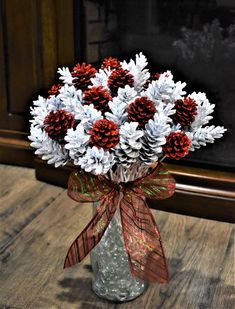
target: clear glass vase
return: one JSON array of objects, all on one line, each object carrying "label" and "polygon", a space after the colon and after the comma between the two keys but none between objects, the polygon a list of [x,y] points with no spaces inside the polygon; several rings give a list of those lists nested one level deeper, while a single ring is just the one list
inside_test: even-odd
[{"label": "clear glass vase", "polygon": [[[119,207],[116,212],[106,231],[101,240],[91,253],[91,262],[94,275],[93,277],[92,286],[94,292],[99,296],[106,299],[119,302],[129,301],[141,295],[147,289],[147,283],[133,276],[130,269],[128,258],[125,248],[123,236]],[[116,172],[109,175],[111,179],[118,182],[125,182],[134,180],[146,174],[147,170],[148,169],[136,164],[129,169],[126,169],[119,167]],[[99,207],[99,203],[94,203],[94,211]]]}]

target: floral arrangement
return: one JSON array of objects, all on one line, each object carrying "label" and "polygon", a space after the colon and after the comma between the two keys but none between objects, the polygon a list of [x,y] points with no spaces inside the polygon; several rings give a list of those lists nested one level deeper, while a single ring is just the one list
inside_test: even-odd
[{"label": "floral arrangement", "polygon": [[61,84],[53,85],[49,91],[47,99],[39,96],[31,110],[32,115],[30,140],[32,141],[31,146],[37,149],[35,153],[57,167],[71,161],[86,171],[96,175],[105,174],[118,165],[129,167],[136,162],[143,163],[149,165],[166,157],[178,160],[186,156],[189,152],[211,143],[222,136],[226,129],[220,126],[207,126],[215,106],[208,101],[205,93],[198,93],[186,94],[185,90],[186,82],[175,82],[170,71],[155,74],[151,76],[147,68],[147,58],[141,53],[136,55],[136,59],[122,62],[115,58],[106,58],[98,71],[89,64],[77,64],[72,70],[63,67],[59,69]]},{"label": "floral arrangement", "polygon": [[[71,174],[68,184],[68,196],[79,202],[99,202],[97,213],[74,241],[69,249],[63,267],[69,267],[81,261],[97,245],[101,246],[101,239],[108,228],[117,210],[120,214],[126,253],[122,255],[114,242],[110,246],[115,252],[117,260],[121,258],[131,270],[132,275],[145,281],[164,283],[168,282],[168,272],[159,232],[150,210],[144,198],[161,199],[169,198],[174,192],[176,182],[160,162],[166,157],[178,160],[186,156],[189,152],[211,143],[222,136],[226,129],[221,126],[207,125],[211,118],[215,105],[209,102],[204,92],[186,94],[185,88],[186,84],[179,81],[175,82],[170,71],[155,74],[151,76],[148,70],[146,57],[141,53],[136,55],[135,61],[122,62],[115,58],[105,58],[98,72],[91,64],[77,64],[73,69],[59,68],[61,84],[53,85],[49,91],[47,98],[39,97],[31,108],[32,119],[30,139],[37,155],[56,167],[63,165],[70,161],[79,168]],[[111,266],[109,276],[115,283],[116,277]],[[103,260],[105,270],[108,261]],[[103,275],[107,276],[106,269]],[[128,268],[124,273],[128,273]]]}]

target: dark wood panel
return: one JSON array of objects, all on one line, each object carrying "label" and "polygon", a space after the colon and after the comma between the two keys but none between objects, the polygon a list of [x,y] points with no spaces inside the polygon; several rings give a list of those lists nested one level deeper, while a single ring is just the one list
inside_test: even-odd
[{"label": "dark wood panel", "polygon": [[32,101],[43,90],[45,90],[54,82],[58,66],[72,64],[74,61],[74,48],[73,1],[56,0],[29,0],[21,1],[13,0],[7,1],[1,0],[1,6],[0,51],[1,75],[4,98],[2,102],[1,125],[0,129],[16,130],[26,132],[28,131],[28,121],[29,107]]},{"label": "dark wood panel", "polygon": [[28,0],[21,1],[13,0],[8,1],[4,1],[4,17],[3,21],[4,25],[4,38],[6,61],[6,72],[8,87],[8,111],[13,114],[23,114],[28,110],[28,106],[32,95],[38,84],[38,77],[41,76],[38,63],[39,56],[38,49],[38,35],[37,26],[39,15],[36,1]]},{"label": "dark wood panel", "polygon": [[58,66],[67,65],[72,65],[74,62],[74,21],[73,0],[27,0],[23,1],[13,0],[0,0],[0,69],[0,94],[0,162],[16,164],[28,166],[33,166],[33,157],[27,139],[27,134],[29,131],[29,110],[32,100],[36,99],[39,94],[44,94],[48,88],[56,79],[56,73]]},{"label": "dark wood panel", "polygon": [[[177,183],[177,187],[175,195],[170,199],[162,201],[148,201],[151,208],[193,216],[229,222],[235,222],[235,174],[231,173],[202,169],[198,169],[190,167],[173,165],[167,165],[169,170],[175,178]],[[56,169],[52,166],[48,165],[40,159],[36,159],[36,179],[66,188],[69,175],[74,168],[73,166],[68,166]]]},{"label": "dark wood panel", "polygon": [[146,293],[135,300],[124,304],[117,304],[98,298],[91,290],[91,270],[89,258],[85,259],[81,264],[66,270],[62,269],[63,261],[70,244],[92,217],[92,206],[86,203],[79,204],[68,198],[65,190],[41,183],[34,179],[34,171],[30,169],[5,166],[0,166],[0,181],[4,184],[0,188],[0,201],[3,206],[0,210],[0,228],[0,242],[1,246],[0,255],[1,266],[0,287],[0,308],[44,309],[48,308],[71,309],[143,309],[157,309],[164,308],[185,309],[192,308],[233,309],[235,304],[233,296],[234,288],[234,228],[232,224],[194,218],[153,210],[153,214],[160,229],[169,267],[170,281],[169,285],[151,284]]},{"label": "dark wood panel", "polygon": [[56,18],[57,40],[57,52],[58,66],[73,66],[75,62],[80,60],[75,58],[75,46],[75,42],[78,42],[78,46],[76,46],[79,50],[83,47],[79,37],[75,37],[80,30],[82,33],[82,29],[77,29],[77,23],[74,23],[80,20],[81,16],[80,8],[79,6],[80,0],[72,1],[74,0],[57,0],[55,6],[56,4]]}]

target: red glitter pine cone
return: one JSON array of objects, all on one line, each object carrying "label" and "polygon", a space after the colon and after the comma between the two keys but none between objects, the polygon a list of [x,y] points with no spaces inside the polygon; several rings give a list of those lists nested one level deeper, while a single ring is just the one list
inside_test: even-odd
[{"label": "red glitter pine cone", "polygon": [[56,84],[58,85],[55,84],[54,83],[48,91],[49,97],[52,95],[56,95],[59,94],[59,91],[62,86],[61,84]]},{"label": "red glitter pine cone", "polygon": [[72,77],[77,78],[74,80],[74,84],[77,89],[79,89],[83,90],[87,89],[90,84],[91,86],[91,78],[95,77],[95,75],[97,71],[91,64],[86,65],[86,63],[82,63],[82,65],[81,65],[78,63],[73,69],[72,73]]},{"label": "red glitter pine cone", "polygon": [[118,127],[113,121],[105,119],[103,119],[95,122],[92,129],[90,131],[90,143],[92,146],[96,146],[98,148],[102,148],[105,150],[107,150],[114,147],[118,144],[119,140],[119,132]]},{"label": "red glitter pine cone", "polygon": [[156,73],[152,75],[152,80],[158,80],[160,77],[162,73]]},{"label": "red glitter pine cone", "polygon": [[110,76],[109,75],[108,84],[109,88],[113,93],[117,93],[119,87],[123,88],[127,85],[128,85],[132,87],[134,83],[133,75],[127,70],[125,70],[121,68],[118,69],[114,70],[113,70]]},{"label": "red glitter pine cone", "polygon": [[170,158],[178,160],[186,156],[189,152],[191,144],[191,142],[187,135],[183,132],[173,132],[168,136],[166,138],[166,143],[163,147],[163,152],[165,156]]},{"label": "red glitter pine cone", "polygon": [[83,100],[84,98],[84,104],[90,105],[88,104],[93,104],[95,108],[103,113],[109,110],[108,102],[112,100],[112,98],[108,90],[101,86],[97,86],[99,87],[93,87],[88,90],[87,89],[84,93]]},{"label": "red glitter pine cone", "polygon": [[182,125],[183,126],[190,126],[191,124],[195,119],[195,117],[197,113],[197,104],[195,100],[189,97],[187,97],[182,100],[179,100],[175,102],[175,105],[176,113],[172,116],[174,123],[178,123]]},{"label": "red glitter pine cone", "polygon": [[103,61],[102,66],[101,64],[101,69],[110,68],[111,70],[116,69],[122,68],[121,67],[120,61],[116,58],[110,57],[107,58],[106,57]]},{"label": "red glitter pine cone", "polygon": [[154,115],[156,112],[156,108],[153,102],[146,97],[141,97],[143,98],[138,98],[133,102],[129,105],[128,110],[128,118],[129,120],[134,122],[138,122],[140,127],[144,127],[147,122],[151,119],[153,119]]},{"label": "red glitter pine cone", "polygon": [[65,136],[68,129],[73,127],[74,125],[74,118],[72,114],[68,113],[64,110],[59,110],[55,111],[52,111],[46,116],[44,120],[45,130],[48,134],[50,138],[59,142],[63,142],[63,140]]}]

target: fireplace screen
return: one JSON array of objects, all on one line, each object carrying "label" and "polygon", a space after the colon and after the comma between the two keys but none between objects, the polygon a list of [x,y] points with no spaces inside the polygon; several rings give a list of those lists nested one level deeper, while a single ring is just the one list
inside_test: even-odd
[{"label": "fireplace screen", "polygon": [[149,64],[151,72],[162,72],[167,69],[171,70],[177,79],[188,82],[187,92],[196,91],[205,91],[208,95],[210,101],[216,104],[215,116],[214,121],[216,125],[223,125],[229,130],[221,141],[201,149],[184,159],[184,162],[204,167],[213,167],[231,170],[235,170],[235,140],[234,136],[235,124],[235,0],[182,0],[178,1],[168,0],[96,0],[98,1],[84,0],[83,5],[86,29],[83,41],[86,47],[84,57],[86,61],[96,63],[106,56],[115,56],[121,59],[131,57],[137,52],[143,51],[149,59]]}]

